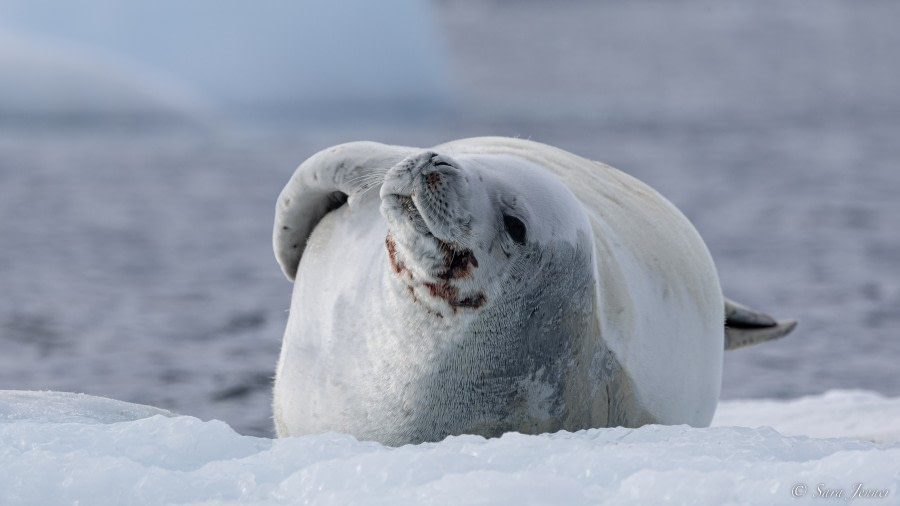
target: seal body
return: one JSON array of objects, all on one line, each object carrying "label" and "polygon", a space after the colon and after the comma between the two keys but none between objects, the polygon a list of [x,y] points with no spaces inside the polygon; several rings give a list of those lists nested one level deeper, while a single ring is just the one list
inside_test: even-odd
[{"label": "seal body", "polygon": [[721,382],[723,343],[723,299],[713,261],[695,229],[675,207],[646,185],[614,169],[549,146],[521,139],[479,138],[452,142],[426,150],[356,142],[322,151],[302,164],[278,200],[274,246],[285,275],[295,280],[288,323],[276,374],[273,408],[278,436],[336,431],[391,445],[441,440],[448,435],[471,433],[492,437],[510,431],[530,433],[649,423],[708,425],[715,410]]}]

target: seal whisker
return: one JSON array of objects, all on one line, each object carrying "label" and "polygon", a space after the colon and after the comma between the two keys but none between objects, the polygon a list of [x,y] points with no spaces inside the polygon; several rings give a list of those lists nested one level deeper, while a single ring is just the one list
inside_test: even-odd
[{"label": "seal whisker", "polygon": [[390,169],[378,168],[373,170],[351,178],[346,181],[344,185],[352,187],[350,195],[354,200],[358,200],[373,189],[380,187],[384,180],[385,173]]},{"label": "seal whisker", "polygon": [[379,183],[383,181],[384,175],[387,171],[386,170],[382,172],[372,173],[366,173],[350,178],[345,181],[345,185],[354,186],[362,185],[364,186],[368,186],[375,183]]}]

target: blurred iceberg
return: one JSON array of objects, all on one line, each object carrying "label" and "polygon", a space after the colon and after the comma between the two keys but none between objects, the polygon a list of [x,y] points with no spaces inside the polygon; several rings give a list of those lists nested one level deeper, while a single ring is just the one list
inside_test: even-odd
[{"label": "blurred iceberg", "polygon": [[0,115],[107,114],[153,112],[195,114],[213,107],[232,115],[293,115],[324,111],[351,115],[373,111],[408,112],[446,102],[451,90],[438,32],[429,1],[407,0],[329,2],[325,0],[246,2],[235,0],[154,1],[76,0],[67,3],[44,0],[0,0]]},{"label": "blurred iceberg", "polygon": [[152,70],[122,59],[105,51],[33,38],[9,32],[0,32],[0,123],[46,121],[84,121],[100,117],[119,120],[136,117],[166,121],[195,119],[201,117],[208,107],[204,100],[181,83],[164,77]]}]

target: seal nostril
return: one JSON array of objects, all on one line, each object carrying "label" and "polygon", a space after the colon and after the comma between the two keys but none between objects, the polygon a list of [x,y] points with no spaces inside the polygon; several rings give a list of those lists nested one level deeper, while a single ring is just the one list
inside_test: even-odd
[{"label": "seal nostril", "polygon": [[436,153],[433,153],[429,160],[431,164],[435,167],[449,167],[454,168],[452,165],[440,157],[440,155]]}]

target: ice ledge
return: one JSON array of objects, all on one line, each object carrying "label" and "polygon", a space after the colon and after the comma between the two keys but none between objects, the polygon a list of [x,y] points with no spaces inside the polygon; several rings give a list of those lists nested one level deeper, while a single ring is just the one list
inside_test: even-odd
[{"label": "ice ledge", "polygon": [[[785,436],[773,429],[721,426],[702,428],[651,425],[636,429],[612,428],[529,436],[512,433],[493,439],[470,436],[451,437],[441,442],[390,448],[335,433],[276,440],[239,435],[223,422],[199,420],[150,407],[77,394],[0,391],[0,504],[433,504],[797,504],[796,497],[816,497],[820,490],[849,499],[858,487],[881,495],[878,504],[895,504],[900,480],[900,443]],[[840,436],[851,420],[884,415],[878,436],[895,433],[900,418],[892,416],[900,401],[864,392],[835,392],[791,401],[725,401],[715,423],[771,422],[788,428],[801,413],[808,429]]]},{"label": "ice ledge", "polygon": [[0,423],[20,422],[37,423],[75,423],[88,424],[97,423],[106,424],[130,421],[160,415],[168,417],[176,416],[175,414],[159,408],[78,393],[47,391],[30,391],[0,390]]}]

